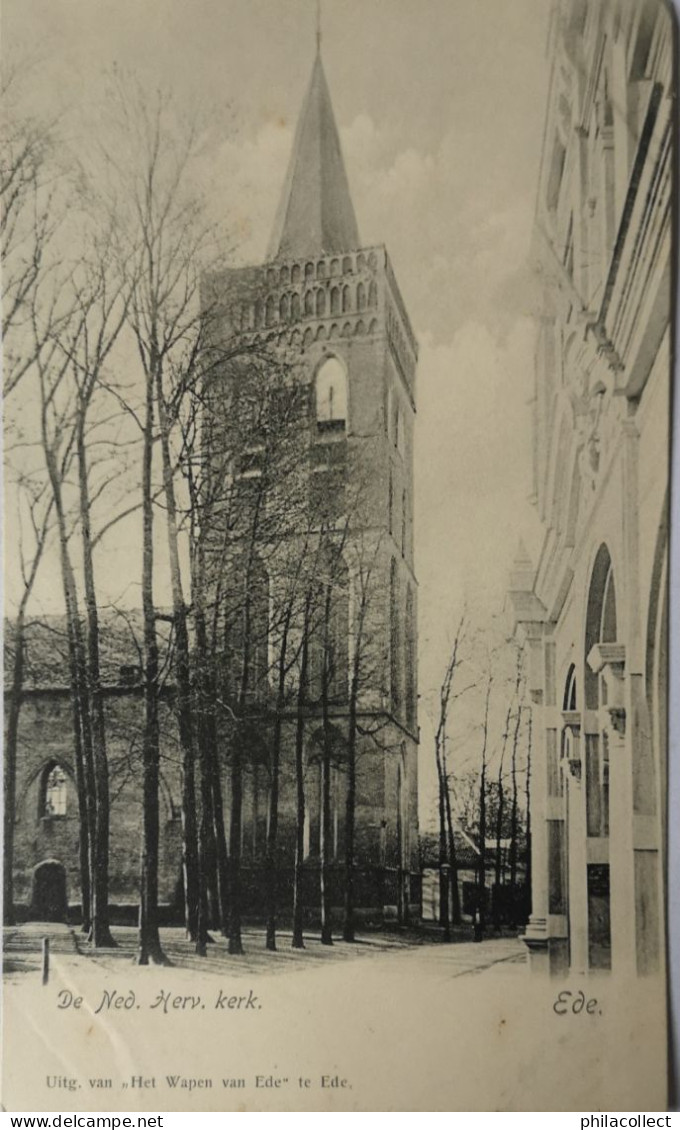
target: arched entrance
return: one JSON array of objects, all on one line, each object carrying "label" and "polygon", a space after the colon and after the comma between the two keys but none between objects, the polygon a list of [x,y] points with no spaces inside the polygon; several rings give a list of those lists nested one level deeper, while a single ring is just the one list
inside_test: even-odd
[{"label": "arched entrance", "polygon": [[67,893],[66,872],[62,863],[56,860],[46,860],[37,865],[33,872],[31,906],[31,916],[34,920],[50,922],[66,922],[68,909]]}]

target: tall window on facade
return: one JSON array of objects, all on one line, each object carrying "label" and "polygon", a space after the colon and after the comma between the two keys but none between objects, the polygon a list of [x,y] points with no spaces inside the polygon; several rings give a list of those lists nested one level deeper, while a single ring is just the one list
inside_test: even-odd
[{"label": "tall window on facade", "polygon": [[405,619],[405,665],[405,672],[406,686],[405,690],[406,718],[407,724],[411,730],[415,729],[417,713],[416,688],[416,630],[413,592],[409,585],[406,596]]},{"label": "tall window on facade", "polygon": [[405,451],[404,424],[403,413],[396,394],[393,399],[393,429],[392,433],[394,446],[403,458]]},{"label": "tall window on facade", "polygon": [[343,366],[336,358],[330,357],[322,365],[317,373],[315,390],[316,402],[316,419],[319,430],[344,430],[346,426],[348,403],[346,374]]},{"label": "tall window on facade", "polygon": [[348,408],[347,381],[345,369],[337,358],[330,357],[322,365],[317,374],[315,388],[316,435],[311,449],[310,498],[311,506],[321,522],[336,519],[344,512],[347,457],[346,431]]},{"label": "tall window on facade", "polygon": [[48,766],[43,775],[42,785],[40,797],[40,815],[44,817],[62,817],[67,815],[67,776],[59,764],[53,764],[52,766]]},{"label": "tall window on facade", "polygon": [[397,712],[401,705],[401,630],[399,610],[399,586],[397,562],[392,558],[390,573],[390,681],[391,703],[393,711]]},{"label": "tall window on facade", "polygon": [[238,560],[234,562],[234,574],[241,579],[224,597],[225,609],[225,659],[227,695],[235,701],[251,702],[260,700],[265,694],[268,682],[269,622],[269,579],[267,571],[260,558],[256,557],[249,563]]},{"label": "tall window on facade", "polygon": [[[326,860],[341,860],[344,856],[346,792],[347,788],[345,767],[346,759],[346,747],[341,734],[332,727],[330,735],[330,818],[329,839],[325,847]],[[318,732],[312,740],[305,776],[306,798],[304,836],[304,853],[306,857],[318,857],[321,851],[323,798],[323,784],[324,736]]]},{"label": "tall window on facade", "polygon": [[340,557],[329,559],[324,571],[326,575],[320,581],[315,596],[309,642],[309,696],[314,701],[321,701],[325,688],[330,702],[341,701],[346,698],[348,690],[349,646],[349,575],[347,567]]},{"label": "tall window on facade", "polygon": [[256,557],[252,564],[249,589],[246,599],[248,618],[247,628],[248,662],[249,668],[247,689],[250,697],[261,698],[266,689],[268,673],[269,619],[269,578],[266,570],[260,559]]}]

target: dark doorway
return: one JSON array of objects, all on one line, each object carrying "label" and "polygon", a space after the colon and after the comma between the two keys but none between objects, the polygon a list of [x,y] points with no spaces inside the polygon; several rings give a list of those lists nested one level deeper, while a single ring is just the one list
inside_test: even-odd
[{"label": "dark doorway", "polygon": [[41,862],[34,870],[33,875],[31,909],[31,917],[38,921],[61,922],[66,921],[68,908],[67,898],[66,875],[65,868],[60,862],[53,860]]}]

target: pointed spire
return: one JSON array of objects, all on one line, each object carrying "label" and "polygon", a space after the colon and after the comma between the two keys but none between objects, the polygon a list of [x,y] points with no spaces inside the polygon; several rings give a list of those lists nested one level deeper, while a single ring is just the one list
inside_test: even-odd
[{"label": "pointed spire", "polygon": [[317,7],[317,52],[308,89],[298,123],[289,166],[269,249],[268,258],[297,258],[350,251],[361,245],[341,149],[340,141],[320,52],[321,42],[320,11]]}]

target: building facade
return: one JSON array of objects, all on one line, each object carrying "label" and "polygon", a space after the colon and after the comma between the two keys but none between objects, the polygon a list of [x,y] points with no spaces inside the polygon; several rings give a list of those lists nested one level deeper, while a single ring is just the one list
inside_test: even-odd
[{"label": "building facade", "polygon": [[[219,640],[215,693],[223,705],[218,754],[228,843],[239,855],[245,914],[263,914],[273,743],[280,743],[277,790],[278,829],[276,859],[281,914],[290,911],[299,804],[296,735],[302,733],[304,804],[304,897],[311,917],[317,908],[322,847],[334,906],[339,912],[345,896],[349,726],[353,726],[354,897],[357,919],[405,921],[420,914],[417,808],[417,742],[416,586],[413,561],[413,443],[417,346],[386,250],[361,244],[321,57],[318,51],[302,111],[268,258],[263,265],[226,271],[205,281],[204,304],[211,309],[211,337],[218,356],[203,387],[203,435],[208,486],[198,511],[199,543],[206,562],[200,600]],[[78,801],[67,690],[58,681],[26,688],[19,733],[14,851],[16,903],[20,913],[44,916],[49,908],[79,903]],[[111,900],[114,916],[137,902],[141,818],[141,672],[113,666],[104,690],[111,783]],[[167,685],[162,703],[159,898],[166,920],[181,915],[181,781],[173,687]],[[234,735],[229,723],[239,715],[239,835],[233,841]],[[304,702],[297,696],[304,637],[308,637]],[[329,781],[323,780],[323,751],[332,743]],[[324,788],[329,790],[330,826],[323,828]]]},{"label": "building facade", "polygon": [[509,593],[515,624],[528,649],[535,724],[532,782],[532,915],[525,937],[532,963],[554,971],[635,970],[641,974],[661,969],[664,959],[669,434],[671,354],[671,234],[673,33],[667,7],[656,0],[570,0],[555,4],[550,35],[552,70],[535,224],[543,294],[536,345],[534,416],[534,498],[545,532],[537,568],[521,552],[513,568]]}]

